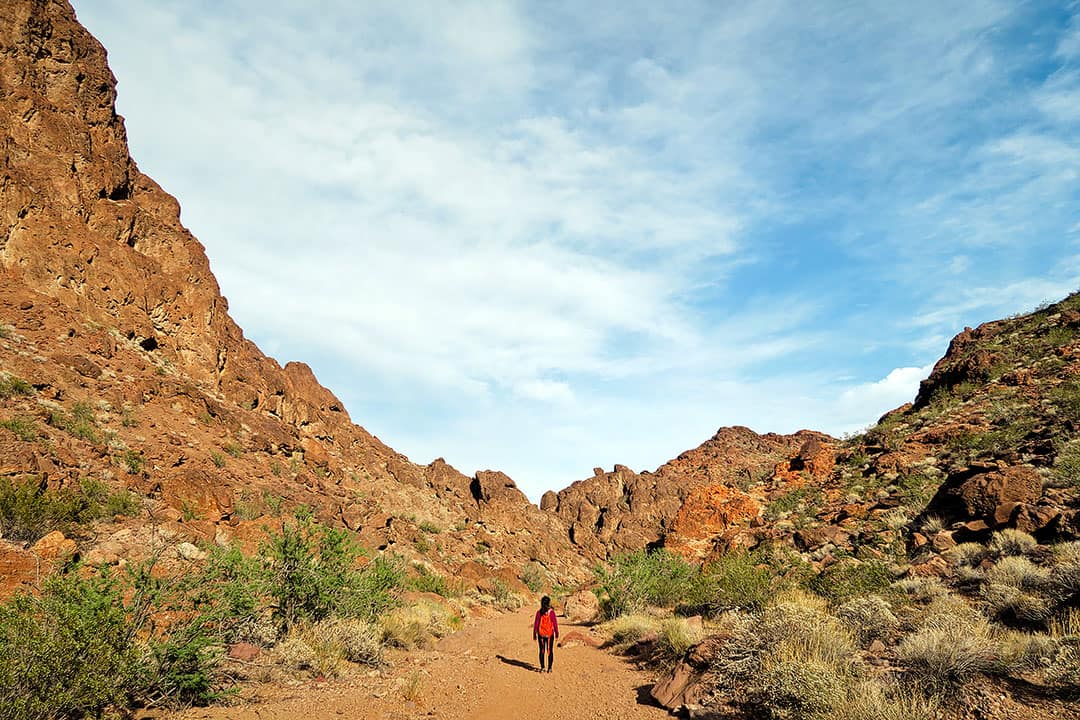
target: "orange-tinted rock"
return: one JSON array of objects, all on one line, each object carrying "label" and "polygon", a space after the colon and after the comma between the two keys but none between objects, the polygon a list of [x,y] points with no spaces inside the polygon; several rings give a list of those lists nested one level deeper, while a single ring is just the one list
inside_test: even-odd
[{"label": "orange-tinted rock", "polygon": [[258,647],[249,643],[239,642],[241,643],[235,643],[229,646],[228,655],[229,659],[238,660],[244,662],[251,662],[258,658],[262,650]]},{"label": "orange-tinted rock", "polygon": [[31,590],[40,578],[39,572],[40,558],[31,553],[6,542],[0,541],[0,602],[4,601],[21,590]]},{"label": "orange-tinted rock", "polygon": [[77,546],[74,540],[69,539],[61,531],[53,531],[40,539],[30,548],[30,552],[41,560],[44,566],[50,570],[68,564],[77,554]]},{"label": "orange-tinted rock", "polygon": [[746,493],[736,488],[724,485],[711,485],[691,492],[677,514],[670,533],[664,545],[691,558],[700,560],[708,553],[713,538],[737,526],[748,526],[751,520],[761,514],[760,505]]}]

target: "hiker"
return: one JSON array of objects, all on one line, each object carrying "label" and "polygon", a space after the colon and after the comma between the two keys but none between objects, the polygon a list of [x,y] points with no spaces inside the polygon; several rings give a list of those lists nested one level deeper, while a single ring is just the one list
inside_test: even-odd
[{"label": "hiker", "polygon": [[546,672],[550,673],[552,669],[554,644],[559,635],[558,625],[555,611],[551,606],[550,597],[544,596],[541,600],[540,608],[536,613],[534,620],[533,635],[534,640],[539,642],[539,656],[540,672],[545,672],[545,649],[547,656],[547,663]]}]

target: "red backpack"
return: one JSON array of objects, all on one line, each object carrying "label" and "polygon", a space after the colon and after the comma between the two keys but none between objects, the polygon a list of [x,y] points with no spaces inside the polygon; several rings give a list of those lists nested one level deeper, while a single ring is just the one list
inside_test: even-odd
[{"label": "red backpack", "polygon": [[539,622],[538,633],[540,637],[552,637],[554,631],[553,622],[551,616],[553,611],[549,611],[542,615]]}]

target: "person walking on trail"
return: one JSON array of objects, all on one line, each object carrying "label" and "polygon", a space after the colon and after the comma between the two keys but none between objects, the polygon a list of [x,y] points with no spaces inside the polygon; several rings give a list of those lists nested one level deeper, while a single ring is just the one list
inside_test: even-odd
[{"label": "person walking on trail", "polygon": [[550,597],[544,596],[541,600],[540,608],[536,613],[534,620],[533,635],[534,641],[538,641],[539,647],[539,658],[540,672],[545,672],[545,651],[547,656],[546,672],[552,672],[554,641],[559,638],[558,624],[555,611],[551,606]]}]

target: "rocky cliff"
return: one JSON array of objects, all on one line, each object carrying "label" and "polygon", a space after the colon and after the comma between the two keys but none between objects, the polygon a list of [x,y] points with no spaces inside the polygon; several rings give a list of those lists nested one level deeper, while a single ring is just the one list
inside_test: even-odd
[{"label": "rocky cliff", "polygon": [[253,538],[269,516],[308,504],[324,522],[347,525],[371,546],[392,549],[447,571],[476,557],[495,568],[541,559],[553,576],[576,576],[580,563],[559,520],[531,505],[506,476],[484,473],[469,478],[441,461],[417,466],[353,423],[339,400],[301,362],[281,366],[258,350],[231,318],[202,246],[181,224],[179,203],[139,170],[128,151],[123,119],[115,111],[116,85],[101,45],[78,23],[67,0],[14,0],[0,4],[0,111],[6,119],[0,128],[0,370],[9,387],[32,388],[0,398],[0,477],[33,480],[56,490],[92,479],[129,488],[146,500],[147,519],[102,529],[81,542],[83,554],[115,563],[146,548],[147,520],[170,538],[205,541]]}]

